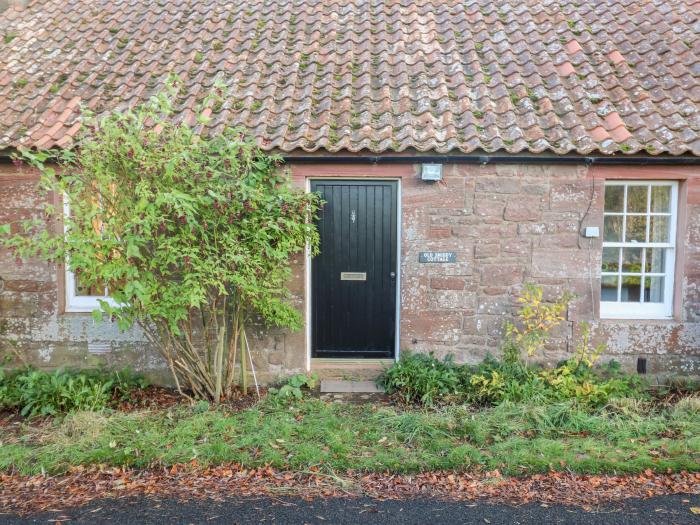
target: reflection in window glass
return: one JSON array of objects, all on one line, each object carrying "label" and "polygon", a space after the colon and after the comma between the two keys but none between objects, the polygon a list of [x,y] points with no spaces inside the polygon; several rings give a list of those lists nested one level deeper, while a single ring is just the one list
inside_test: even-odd
[{"label": "reflection in window glass", "polygon": [[641,282],[641,276],[622,276],[621,293],[621,301],[626,302],[639,302],[640,298]]},{"label": "reflection in window glass", "polygon": [[622,242],[622,232],[623,216],[606,216],[604,219],[604,240],[608,242]]},{"label": "reflection in window glass", "polygon": [[627,206],[626,213],[647,213],[647,206],[648,186],[635,186],[629,185],[627,188]]},{"label": "reflection in window glass", "polygon": [[603,253],[602,272],[618,272],[619,268],[619,264],[620,248],[611,248],[607,247],[603,249]]},{"label": "reflection in window glass", "polygon": [[601,301],[618,301],[618,276],[602,276],[601,281]]},{"label": "reflection in window glass", "polygon": [[618,212],[620,213],[624,211],[624,186],[611,186],[605,189],[605,199],[604,212]]},{"label": "reflection in window glass", "polygon": [[661,248],[646,248],[645,273],[665,273],[665,250]]},{"label": "reflection in window glass", "polygon": [[651,196],[651,212],[662,213],[670,213],[671,191],[671,187],[667,186],[653,186]]},{"label": "reflection in window glass", "polygon": [[622,248],[622,272],[629,273],[641,273],[642,255],[642,248]]},{"label": "reflection in window glass", "polygon": [[603,246],[601,262],[601,317],[651,318],[672,317],[673,268],[675,264],[675,235],[677,183],[670,181],[616,181],[606,183],[604,199],[603,228]]},{"label": "reflection in window glass", "polygon": [[645,302],[663,303],[664,299],[664,277],[654,276],[650,277],[646,277],[645,281],[644,298]]},{"label": "reflection in window glass", "polygon": [[646,226],[647,216],[627,216],[626,223],[625,242],[646,242]]},{"label": "reflection in window glass", "polygon": [[650,216],[650,237],[649,242],[662,243],[669,242],[669,226],[670,224],[668,216]]}]

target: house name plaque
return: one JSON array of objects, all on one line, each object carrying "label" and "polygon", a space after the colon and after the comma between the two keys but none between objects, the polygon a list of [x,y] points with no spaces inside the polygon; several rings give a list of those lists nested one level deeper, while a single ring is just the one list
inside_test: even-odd
[{"label": "house name plaque", "polygon": [[438,252],[429,251],[425,252],[419,252],[419,263],[455,263],[457,260],[456,252]]}]

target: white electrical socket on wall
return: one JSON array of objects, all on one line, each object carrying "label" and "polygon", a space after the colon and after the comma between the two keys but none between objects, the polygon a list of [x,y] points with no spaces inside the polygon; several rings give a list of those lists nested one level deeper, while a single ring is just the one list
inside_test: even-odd
[{"label": "white electrical socket on wall", "polygon": [[584,232],[584,237],[589,238],[598,238],[600,235],[600,228],[596,226],[586,226]]}]

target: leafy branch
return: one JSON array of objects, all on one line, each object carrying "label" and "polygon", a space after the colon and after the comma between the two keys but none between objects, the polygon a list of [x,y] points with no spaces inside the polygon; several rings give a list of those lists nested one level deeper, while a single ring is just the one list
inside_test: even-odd
[{"label": "leafy branch", "polygon": [[37,257],[50,261],[64,261],[83,286],[106,287],[113,302],[101,301],[101,308],[93,312],[95,319],[112,319],[123,329],[139,324],[149,342],[162,353],[181,391],[217,402],[233,393],[237,357],[245,390],[247,386],[247,362],[250,356],[246,327],[257,317],[270,325],[298,329],[301,325],[301,314],[289,302],[290,261],[308,245],[312,254],[318,252],[318,234],[313,223],[320,205],[320,197],[292,188],[279,157],[266,155],[240,129],[226,128],[210,136],[203,131],[211,106],[223,99],[223,90],[218,85],[204,101],[195,126],[176,120],[173,106],[180,81],[172,77],[167,90],[151,98],[147,103],[99,119],[89,112],[83,112],[82,135],[73,151],[22,151],[22,159],[40,171],[42,189],[67,199],[71,213],[62,219],[65,232],[51,226],[62,214],[47,201],[42,218],[22,222],[19,234],[12,235],[7,224],[0,231],[0,241],[20,257]]}]

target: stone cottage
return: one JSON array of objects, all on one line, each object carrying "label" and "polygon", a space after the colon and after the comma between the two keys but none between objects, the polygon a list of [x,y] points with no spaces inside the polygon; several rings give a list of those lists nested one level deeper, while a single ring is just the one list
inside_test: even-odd
[{"label": "stone cottage", "polygon": [[[545,360],[558,361],[574,348],[584,321],[591,323],[595,339],[607,343],[606,356],[642,372],[700,374],[700,6],[697,0],[599,0],[574,3],[549,0],[302,0],[190,1],[6,0],[0,16],[0,225],[36,214],[42,198],[36,191],[36,173],[15,167],[9,157],[18,148],[69,148],[79,127],[80,106],[99,113],[146,100],[174,71],[184,80],[178,119],[191,124],[194,106],[218,80],[228,86],[229,100],[212,115],[212,132],[226,124],[244,126],[266,151],[281,153],[296,185],[322,194],[327,203],[320,225],[322,255],[296,262],[292,289],[306,320],[305,330],[294,333],[258,329],[255,344],[255,366],[265,379],[307,370],[339,375],[372,372],[407,350],[456,355],[457,361],[476,362],[499,347],[504,323],[516,310],[515,298],[525,283],[538,283],[550,299],[568,290],[576,294],[563,325],[546,347]],[[63,267],[32,261],[19,262],[0,250],[0,317],[6,334],[33,362],[47,367],[127,364],[156,375],[163,367],[136,329],[122,334],[111,324],[95,324],[89,315],[102,291],[87,290]]]}]

